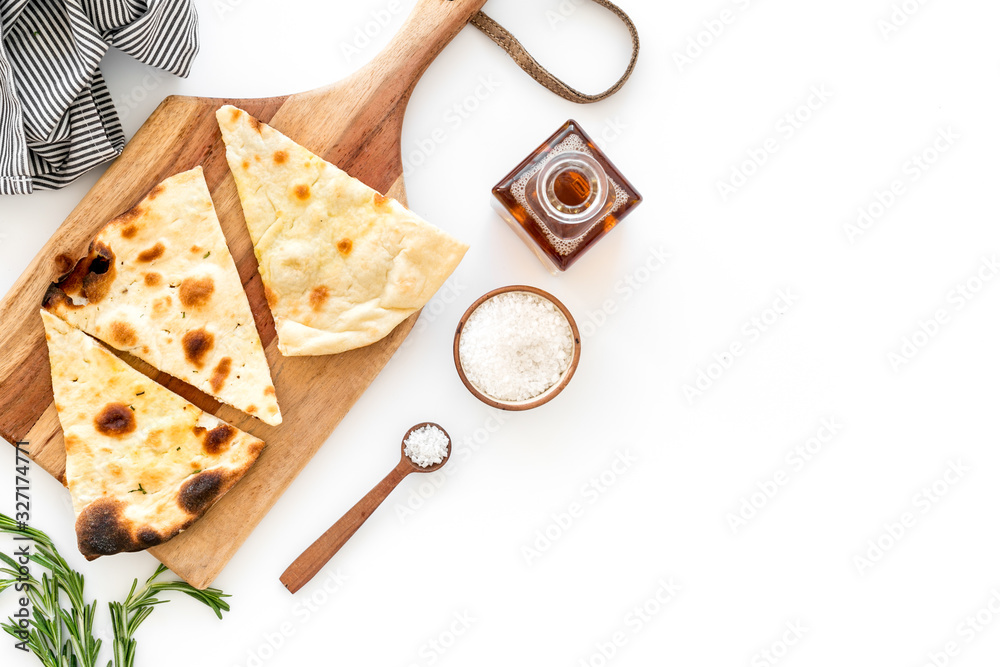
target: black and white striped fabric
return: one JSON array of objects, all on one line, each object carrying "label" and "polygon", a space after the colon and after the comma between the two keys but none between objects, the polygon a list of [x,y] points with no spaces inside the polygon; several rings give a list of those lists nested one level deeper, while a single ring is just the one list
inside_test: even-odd
[{"label": "black and white striped fabric", "polygon": [[186,77],[198,49],[197,16],[190,0],[0,0],[0,194],[28,194],[34,189],[55,189],[65,186],[91,168],[120,154],[126,140],[98,64],[111,45],[147,64]]}]

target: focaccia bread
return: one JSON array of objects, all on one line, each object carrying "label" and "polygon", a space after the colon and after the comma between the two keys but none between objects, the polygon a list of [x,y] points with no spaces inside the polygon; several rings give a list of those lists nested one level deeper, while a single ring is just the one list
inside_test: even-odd
[{"label": "focaccia bread", "polygon": [[185,529],[201,516],[250,469],[265,443],[206,413],[132,368],[93,339],[43,309],[42,315],[49,349],[55,405],[64,435],[66,454],[66,480],[74,505],[79,550],[89,561],[103,555],[142,550],[163,543]]},{"label": "focaccia bread", "polygon": [[333,354],[372,344],[388,335],[397,325],[426,304],[460,262],[469,247],[412,213],[397,201],[382,195],[241,110],[227,105],[217,111],[228,161],[236,183],[278,335],[280,353],[291,356]]},{"label": "focaccia bread", "polygon": [[58,282],[51,285],[43,303],[45,309],[117,349],[125,351],[272,426],[282,421],[267,361],[242,283],[222,231],[200,166],[160,182],[137,206],[105,225],[91,244],[89,254]]}]

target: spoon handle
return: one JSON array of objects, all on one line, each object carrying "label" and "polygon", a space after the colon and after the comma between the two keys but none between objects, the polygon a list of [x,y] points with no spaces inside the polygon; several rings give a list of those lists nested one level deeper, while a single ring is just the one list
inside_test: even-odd
[{"label": "spoon handle", "polygon": [[323,567],[343,546],[406,475],[412,472],[412,468],[406,461],[402,461],[393,470],[297,558],[281,575],[280,580],[291,593],[295,593],[313,578]]}]

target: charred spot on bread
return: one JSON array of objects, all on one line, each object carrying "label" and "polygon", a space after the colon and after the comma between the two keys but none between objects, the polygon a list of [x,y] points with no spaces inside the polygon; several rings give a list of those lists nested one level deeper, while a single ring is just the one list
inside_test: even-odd
[{"label": "charred spot on bread", "polygon": [[162,283],[162,275],[153,271],[148,273],[144,274],[144,283],[150,287],[154,287]]},{"label": "charred spot on bread", "polygon": [[287,153],[283,150],[275,151],[272,157],[275,164],[282,164],[287,161]]},{"label": "charred spot on bread", "polygon": [[337,242],[337,248],[341,255],[345,256],[349,255],[353,247],[353,243],[350,239],[346,237]]},{"label": "charred spot on bread", "polygon": [[179,298],[183,306],[194,308],[205,306],[210,300],[215,288],[214,281],[210,276],[198,278],[185,278],[182,282],[179,288]]},{"label": "charred spot on bread", "polygon": [[42,303],[43,308],[50,311],[57,310],[60,305],[65,308],[75,309],[82,308],[82,305],[76,305],[70,297],[56,284],[52,283],[47,290]]},{"label": "charred spot on bread", "polygon": [[227,450],[229,444],[233,439],[237,433],[235,428],[227,424],[222,423],[217,426],[206,433],[203,440],[203,448],[206,453],[210,455],[217,455]]},{"label": "charred spot on bread", "polygon": [[61,253],[55,257],[53,261],[54,263],[60,279],[70,272],[74,266],[74,262],[71,256],[64,253]]},{"label": "charred spot on bread", "polygon": [[158,242],[153,246],[137,254],[137,260],[143,262],[151,262],[163,255],[165,251],[165,247],[162,242]]},{"label": "charred spot on bread", "polygon": [[204,471],[194,475],[180,487],[178,498],[178,504],[187,514],[199,515],[209,508],[221,494],[225,478],[223,472],[219,470]]},{"label": "charred spot on bread", "polygon": [[116,437],[121,437],[136,430],[136,422],[133,410],[128,406],[119,402],[114,402],[106,405],[94,420],[96,430],[105,435]]},{"label": "charred spot on bread", "polygon": [[164,541],[160,534],[156,530],[149,526],[146,526],[139,529],[136,534],[136,543],[143,549],[158,545]]},{"label": "charred spot on bread", "polygon": [[264,394],[268,396],[275,396],[275,390],[273,386],[269,386],[264,389]]},{"label": "charred spot on bread", "polygon": [[223,357],[216,366],[210,379],[210,383],[214,391],[219,392],[230,374],[231,370],[232,361],[230,357]]},{"label": "charred spot on bread", "polygon": [[318,285],[310,291],[309,298],[309,302],[313,310],[316,311],[320,310],[329,298],[329,289],[324,285]]},{"label": "charred spot on bread", "polygon": [[107,273],[113,266],[115,256],[112,250],[106,245],[100,242],[94,242],[90,250],[91,256],[88,270],[89,274],[96,275],[102,275]]},{"label": "charred spot on bread", "polygon": [[184,351],[185,357],[192,363],[199,368],[203,365],[205,357],[214,345],[214,335],[203,328],[199,328],[185,333],[181,340]]},{"label": "charred spot on bread", "polygon": [[[78,261],[60,276],[57,282],[50,285],[43,300],[43,307],[50,310],[55,309],[61,304],[70,308],[77,308],[71,297],[79,295],[94,303],[100,302],[108,293],[117,273],[115,266],[115,256],[111,248],[102,243],[95,241],[90,244],[87,255]],[[59,255],[55,260],[58,270],[63,271],[73,262],[67,255]]]},{"label": "charred spot on bread", "polygon": [[116,275],[115,256],[111,249],[102,243],[97,242],[92,244],[91,250],[88,260],[87,273],[82,277],[81,294],[91,303],[100,303],[108,293]]},{"label": "charred spot on bread", "polygon": [[130,224],[121,229],[121,236],[126,239],[130,239],[134,237],[138,230],[135,224]]},{"label": "charred spot on bread", "polygon": [[164,191],[164,187],[162,183],[158,183],[152,190],[150,190],[147,196],[150,200],[154,199],[160,194]]},{"label": "charred spot on bread", "polygon": [[239,109],[234,107],[230,109],[230,119],[232,123],[238,120],[243,112]]},{"label": "charred spot on bread", "polygon": [[76,528],[79,550],[89,561],[103,555],[109,555],[125,551],[139,550],[132,537],[131,528],[123,513],[124,502],[106,497],[102,497],[94,501],[82,510],[76,521]]},{"label": "charred spot on bread", "polygon": [[67,294],[79,294],[82,287],[83,279],[88,270],[88,258],[84,257],[77,261],[77,262],[70,271],[60,277],[58,281],[52,284]]},{"label": "charred spot on bread", "polygon": [[303,201],[307,200],[310,196],[310,187],[305,184],[299,184],[294,187],[294,194],[298,199]]},{"label": "charred spot on bread", "polygon": [[131,347],[137,343],[138,337],[134,328],[126,322],[115,320],[110,324],[110,334],[111,342],[118,347]]},{"label": "charred spot on bread", "polygon": [[373,203],[376,209],[380,209],[386,207],[391,198],[389,198],[377,192],[373,196]]}]

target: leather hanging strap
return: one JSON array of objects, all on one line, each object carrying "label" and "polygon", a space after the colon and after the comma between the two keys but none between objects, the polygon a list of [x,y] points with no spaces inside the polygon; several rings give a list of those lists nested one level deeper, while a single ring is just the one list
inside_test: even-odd
[{"label": "leather hanging strap", "polygon": [[616,83],[602,93],[591,95],[576,90],[552,74],[533,58],[512,34],[480,10],[471,20],[471,24],[483,32],[508,53],[521,68],[549,90],[566,99],[578,103],[591,103],[605,99],[619,90],[630,76],[635,66],[639,50],[639,39],[635,25],[625,12],[608,0],[592,0],[613,13],[626,25],[632,39],[632,55],[626,71]]}]

